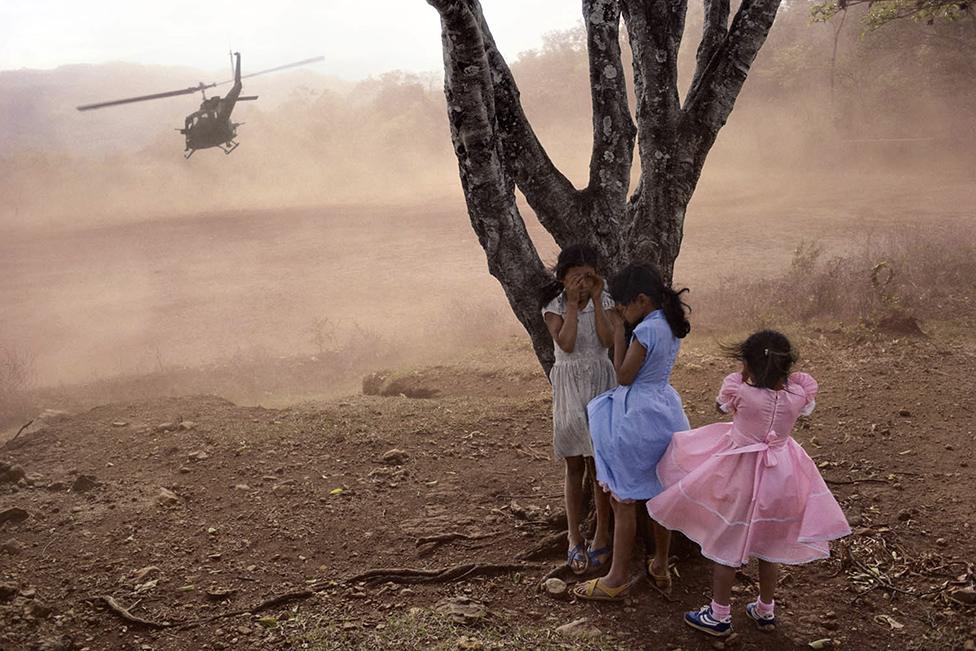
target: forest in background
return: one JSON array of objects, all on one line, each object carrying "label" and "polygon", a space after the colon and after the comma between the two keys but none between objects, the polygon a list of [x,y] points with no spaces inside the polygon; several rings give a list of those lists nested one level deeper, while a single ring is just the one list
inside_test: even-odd
[{"label": "forest in background", "polygon": [[[88,114],[76,114],[72,105],[91,98],[94,91],[123,95],[192,74],[183,68],[168,71],[118,64],[99,73],[97,66],[0,73],[5,98],[0,104],[7,146],[0,155],[0,227],[16,228],[125,221],[170,213],[328,204],[401,203],[457,196],[456,160],[451,150],[439,71],[423,75],[395,71],[351,85],[306,71],[272,85],[261,101],[237,109],[241,147],[228,158],[211,149],[183,161],[181,136],[170,130],[196,102],[157,102]],[[802,187],[816,187],[823,177],[891,175],[902,171],[933,180],[970,173],[976,139],[976,32],[970,20],[927,25],[904,19],[866,33],[859,7],[827,24],[812,22],[810,3],[785,3],[728,124],[721,134],[703,175],[700,193],[721,191],[759,176],[793,176]],[[541,49],[508,55],[530,120],[556,164],[576,183],[584,183],[590,147],[590,111],[583,25],[576,29],[548,34]],[[684,85],[688,83],[701,24],[701,8],[691,8],[681,58]],[[58,139],[33,142],[30,133],[58,132]]]}]

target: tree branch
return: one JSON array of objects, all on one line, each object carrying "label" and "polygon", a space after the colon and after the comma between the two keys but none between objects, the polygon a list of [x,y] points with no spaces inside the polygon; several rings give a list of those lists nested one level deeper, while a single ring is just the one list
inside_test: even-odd
[{"label": "tree branch", "polygon": [[541,288],[551,282],[551,277],[540,260],[516,206],[513,180],[503,164],[502,143],[498,133],[495,98],[492,81],[492,70],[487,57],[479,20],[464,0],[427,0],[440,13],[445,67],[445,92],[452,139],[459,166],[459,174],[472,226],[486,255],[490,273],[500,281],[514,313],[531,336],[536,353],[547,373],[553,362],[552,340],[542,319],[539,302]]},{"label": "tree branch", "polygon": [[728,33],[709,60],[697,83],[690,88],[679,128],[680,136],[676,178],[680,183],[679,191],[689,199],[697,183],[705,158],[722,126],[726,123],[748,74],[750,68],[772,25],[781,0],[743,0]]},{"label": "tree branch", "polygon": [[728,34],[728,22],[730,11],[730,0],[704,0],[704,14],[703,35],[697,51],[696,68],[690,88],[697,86],[712,57]]},{"label": "tree branch", "polygon": [[509,67],[498,50],[484,16],[479,0],[467,0],[468,7],[478,24],[487,61],[490,68],[496,115],[496,127],[502,143],[502,155],[507,168],[542,224],[561,247],[576,242],[579,238],[578,226],[573,218],[579,211],[580,193],[573,185],[554,165],[530,125],[520,102],[520,94]]},{"label": "tree branch", "polygon": [[677,135],[676,129],[680,114],[680,103],[677,87],[677,59],[684,23],[686,0],[623,0],[622,7],[632,49],[637,103],[638,144],[642,169],[641,177],[642,190],[646,192],[649,186],[665,182],[670,166],[670,152]]},{"label": "tree branch", "polygon": [[[620,6],[618,0],[583,0],[583,15],[586,26],[593,119],[593,143],[587,192],[602,199],[610,206],[623,208],[627,197],[636,131],[629,109],[619,41]],[[612,219],[616,215],[606,215]]]}]

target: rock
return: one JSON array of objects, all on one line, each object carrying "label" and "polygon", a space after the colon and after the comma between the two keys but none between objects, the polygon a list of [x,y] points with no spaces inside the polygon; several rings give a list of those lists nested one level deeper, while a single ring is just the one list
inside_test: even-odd
[{"label": "rock", "polygon": [[555,629],[556,634],[565,637],[573,638],[576,637],[591,638],[595,639],[601,635],[600,630],[588,623],[589,619],[584,617],[560,626]]},{"label": "rock", "polygon": [[484,648],[484,644],[480,640],[466,636],[461,636],[457,642],[457,646],[459,649],[470,650],[480,650]]},{"label": "rock", "polygon": [[548,594],[555,597],[565,597],[567,594],[567,584],[559,578],[552,577],[543,582],[543,587]]},{"label": "rock", "polygon": [[438,613],[448,616],[456,623],[466,623],[479,621],[487,617],[487,609],[482,603],[466,597],[455,597],[446,599],[438,603],[435,609]]},{"label": "rock", "polygon": [[162,432],[169,432],[178,429],[179,425],[178,423],[170,422],[164,422],[156,425],[156,430]]},{"label": "rock", "polygon": [[976,589],[972,586],[969,586],[953,591],[950,595],[952,599],[958,602],[969,605],[976,604]]},{"label": "rock", "polygon": [[404,465],[409,458],[409,454],[402,450],[395,448],[384,453],[380,458],[381,462],[387,465]]},{"label": "rock", "polygon": [[168,505],[176,504],[180,502],[180,498],[173,492],[165,488],[160,488],[158,493],[156,499],[159,504]]},{"label": "rock", "polygon": [[242,483],[234,485],[236,486],[233,487],[237,490],[245,491],[249,491],[250,489],[249,485]]},{"label": "rock", "polygon": [[281,496],[287,495],[292,493],[293,487],[289,484],[279,484],[272,487],[272,493],[276,495]]},{"label": "rock", "polygon": [[95,476],[91,475],[83,474],[78,476],[72,484],[71,489],[72,492],[80,493],[85,492],[97,487],[99,484]]},{"label": "rock", "polygon": [[129,425],[128,421],[123,421],[119,420],[121,421],[116,421],[112,422],[112,426],[115,427],[125,427]]},{"label": "rock", "polygon": [[23,545],[15,539],[9,539],[0,545],[0,553],[5,553],[11,555],[15,555],[21,553],[23,550]]},{"label": "rock", "polygon": [[0,465],[0,484],[7,483],[17,483],[26,478],[26,472],[21,466],[13,464],[5,464]]},{"label": "rock", "polygon": [[964,642],[963,647],[963,651],[976,651],[976,640],[970,639]]},{"label": "rock", "polygon": [[214,587],[207,589],[206,594],[208,599],[217,601],[229,598],[235,594],[238,590],[231,588]]},{"label": "rock", "polygon": [[185,431],[193,430],[196,426],[196,423],[192,421],[182,421],[180,424],[180,428]]},{"label": "rock", "polygon": [[912,515],[910,511],[906,509],[902,509],[897,515],[897,519],[900,521],[907,521],[911,519]]},{"label": "rock", "polygon": [[6,582],[2,582],[0,585],[0,602],[6,602],[11,601],[19,594],[19,590],[16,584]]},{"label": "rock", "polygon": [[51,607],[44,603],[36,600],[34,600],[27,606],[26,610],[28,614],[38,619],[45,619],[50,616],[53,611]]},{"label": "rock", "polygon": [[205,460],[209,458],[209,454],[202,450],[198,450],[188,454],[188,458],[193,461],[201,461]]},{"label": "rock", "polygon": [[59,492],[65,491],[68,487],[66,483],[62,481],[57,481],[49,483],[45,488],[50,491]]},{"label": "rock", "polygon": [[15,524],[22,522],[29,518],[29,513],[24,509],[17,507],[11,507],[0,512],[0,525],[4,524],[9,522]]},{"label": "rock", "polygon": [[901,409],[898,411],[898,415],[902,417],[908,418],[912,416],[912,412],[910,410],[906,409]]}]

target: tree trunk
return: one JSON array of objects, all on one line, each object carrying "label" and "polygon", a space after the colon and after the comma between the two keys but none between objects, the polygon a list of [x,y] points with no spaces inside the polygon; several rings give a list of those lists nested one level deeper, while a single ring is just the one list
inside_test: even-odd
[{"label": "tree trunk", "polygon": [[[427,0],[440,13],[448,116],[463,190],[471,223],[487,256],[489,271],[502,285],[513,311],[530,335],[537,356],[547,374],[553,362],[553,343],[541,317],[541,290],[553,281],[536,252],[515,202],[515,187],[520,189],[540,221],[561,248],[576,242],[594,246],[602,255],[609,273],[633,261],[654,262],[670,280],[681,243],[686,209],[697,184],[707,154],[729,116],[750,68],[773,22],[780,0],[743,0],[729,27],[729,0],[705,0],[705,21],[691,88],[682,105],[677,88],[677,55],[683,34],[687,0],[581,0],[586,29],[593,117],[593,138],[588,185],[579,190],[553,165],[521,109],[518,87],[490,32],[478,0]],[[619,43],[621,17],[632,49],[636,97],[636,127],[628,104]],[[636,136],[641,170],[639,183],[631,197],[627,196]]]}]

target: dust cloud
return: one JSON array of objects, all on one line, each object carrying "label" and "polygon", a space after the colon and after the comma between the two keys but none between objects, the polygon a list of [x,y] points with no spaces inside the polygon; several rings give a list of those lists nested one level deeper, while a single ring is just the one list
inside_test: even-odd
[{"label": "dust cloud", "polygon": [[[108,82],[139,79],[138,70],[112,71],[97,84],[99,70],[60,69],[55,92],[37,93],[41,72],[0,72],[3,141],[15,144],[0,153],[0,335],[7,381],[41,387],[112,382],[112,378],[171,377],[170,391],[213,390],[253,402],[322,395],[353,385],[365,370],[448,357],[482,340],[520,332],[466,222],[438,76],[395,72],[349,85],[306,73],[291,88],[275,87],[279,100],[238,106],[240,146],[230,157],[209,149],[183,161],[181,137],[169,129],[197,106],[190,100],[108,109],[80,119],[72,105],[151,89]],[[955,228],[973,224],[976,151],[976,56],[925,35],[928,31],[908,22],[862,37],[854,19],[840,32],[836,61],[832,62],[833,26],[811,25],[805,4],[786,5],[708,162],[688,217],[677,281],[699,290],[736,277],[773,276],[788,268],[794,247],[812,240],[838,255],[892,229]],[[590,145],[590,109],[582,29],[551,34],[539,51],[521,53],[512,65],[527,113],[552,158],[578,186],[585,183]],[[316,372],[275,394],[256,381],[238,390],[208,386],[204,378],[231,369],[240,376],[285,366],[294,360],[330,360],[331,372]],[[701,19],[690,14],[681,62],[687,86]],[[554,246],[524,208],[545,259],[554,257]],[[170,71],[151,80],[167,86],[186,71]]]}]

